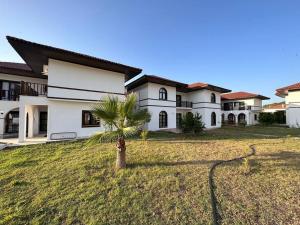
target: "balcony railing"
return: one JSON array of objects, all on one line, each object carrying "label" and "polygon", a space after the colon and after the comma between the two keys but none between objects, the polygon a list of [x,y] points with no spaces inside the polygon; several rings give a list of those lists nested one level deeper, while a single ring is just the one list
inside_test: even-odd
[{"label": "balcony railing", "polygon": [[20,95],[33,96],[46,96],[47,94],[47,85],[45,84],[33,83],[29,82],[25,82],[21,81],[20,83],[21,85],[14,89],[6,90],[0,90],[0,100],[13,101],[19,101],[19,97]]},{"label": "balcony railing", "polygon": [[47,89],[48,89],[46,84],[35,83],[27,82],[21,82],[21,90],[20,95],[35,96],[46,96],[47,94]]},{"label": "balcony railing", "polygon": [[176,101],[176,107],[177,107],[192,108],[193,104],[192,102],[186,101]]},{"label": "balcony railing", "polygon": [[239,110],[252,110],[252,106],[237,106],[226,108],[225,109],[223,105],[221,109],[224,111],[228,111]]}]

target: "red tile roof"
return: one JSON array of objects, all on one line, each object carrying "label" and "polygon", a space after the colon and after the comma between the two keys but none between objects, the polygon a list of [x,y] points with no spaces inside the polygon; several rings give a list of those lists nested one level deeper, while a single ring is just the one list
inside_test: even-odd
[{"label": "red tile roof", "polygon": [[275,103],[269,104],[264,106],[265,109],[285,109],[286,107],[285,103],[283,102],[279,102],[281,103]]},{"label": "red tile roof", "polygon": [[248,99],[257,98],[263,100],[267,100],[270,98],[257,94],[256,94],[245,92],[231,92],[233,93],[229,93],[221,95],[222,100],[235,100]]},{"label": "red tile roof", "polygon": [[295,84],[284,87],[277,89],[276,90],[276,95],[279,96],[284,97],[282,96],[287,95],[288,91],[296,90],[300,90],[300,81],[299,83],[295,83]]},{"label": "red tile roof", "polygon": [[128,91],[129,91],[148,82],[160,84],[168,86],[176,87],[178,92],[189,92],[204,89],[206,89],[222,93],[226,93],[232,91],[230,90],[216,86],[205,83],[197,82],[199,83],[187,84],[183,83],[172,80],[157,76],[153,75],[143,75],[143,76],[133,81],[126,85]]}]

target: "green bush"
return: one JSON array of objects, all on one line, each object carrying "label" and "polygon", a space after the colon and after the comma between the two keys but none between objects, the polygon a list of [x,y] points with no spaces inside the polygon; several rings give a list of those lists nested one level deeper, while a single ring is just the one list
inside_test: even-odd
[{"label": "green bush", "polygon": [[277,123],[281,124],[285,124],[286,122],[286,120],[285,111],[278,111],[274,113],[274,121]]},{"label": "green bush", "polygon": [[198,113],[194,114],[192,113],[188,113],[183,116],[181,124],[182,131],[185,133],[190,133],[190,132],[194,133],[198,133],[202,131],[204,127],[205,127],[203,121],[202,123],[202,118],[200,114]]},{"label": "green bush", "polygon": [[275,117],[273,113],[271,113],[261,112],[259,115],[259,122],[262,124],[269,125],[274,123],[275,121]]}]

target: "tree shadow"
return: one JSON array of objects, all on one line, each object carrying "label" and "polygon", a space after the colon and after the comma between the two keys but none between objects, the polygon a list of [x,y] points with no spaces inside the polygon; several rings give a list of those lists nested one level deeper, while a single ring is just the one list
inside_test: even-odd
[{"label": "tree shadow", "polygon": [[216,161],[217,160],[193,160],[189,161],[183,161],[165,162],[144,162],[128,163],[127,166],[128,168],[132,168],[143,167],[147,168],[159,166],[166,167],[178,166],[195,165],[203,165],[210,164]]},{"label": "tree shadow", "polygon": [[300,170],[300,152],[296,152],[287,150],[285,150],[275,153],[273,153],[261,154],[260,157],[266,157],[264,158],[255,159],[261,162],[272,161],[274,161],[274,165],[278,167],[289,168]]}]

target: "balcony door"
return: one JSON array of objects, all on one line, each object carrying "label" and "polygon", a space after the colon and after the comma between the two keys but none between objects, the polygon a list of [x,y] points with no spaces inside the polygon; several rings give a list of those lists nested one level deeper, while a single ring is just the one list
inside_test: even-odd
[{"label": "balcony door", "polygon": [[183,96],[179,95],[176,95],[176,105],[177,107],[181,107],[181,100],[182,98],[181,97]]}]

